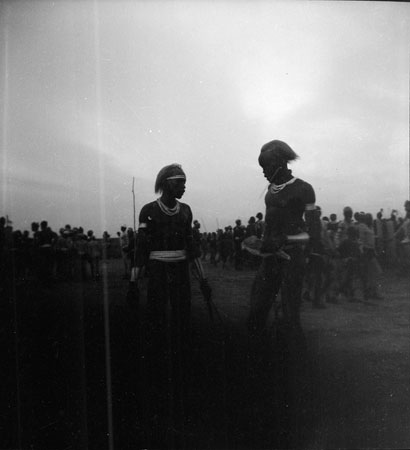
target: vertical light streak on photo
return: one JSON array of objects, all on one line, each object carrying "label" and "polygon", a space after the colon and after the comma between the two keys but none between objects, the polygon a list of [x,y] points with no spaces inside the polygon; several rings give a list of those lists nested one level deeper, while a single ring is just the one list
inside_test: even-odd
[{"label": "vertical light streak on photo", "polygon": [[[7,5],[3,3],[0,7],[0,16],[2,19],[0,23],[3,29],[2,37],[3,47],[3,59],[2,64],[4,81],[3,85],[2,114],[2,134],[1,151],[2,155],[1,166],[1,178],[2,200],[1,207],[7,211],[9,206],[8,199],[9,192],[8,187],[9,178],[8,173],[8,134],[9,108],[9,37],[7,19]],[[20,377],[20,352],[19,341],[20,335],[18,323],[18,314],[15,287],[13,284],[13,304],[14,326],[13,330],[14,338],[15,365],[16,385],[16,395],[15,399],[16,403],[17,435],[17,443],[19,448],[22,448],[22,437],[23,433],[21,415],[21,400]],[[6,225],[8,225],[8,215],[5,216],[7,220]],[[0,211],[0,215],[3,215],[4,211]]]},{"label": "vertical light streak on photo", "polygon": [[[9,50],[8,43],[9,45],[7,21],[7,5],[3,4],[0,8],[2,12],[2,19],[0,23],[4,24],[3,29],[3,59],[2,63],[4,80],[3,85],[2,118],[2,148],[1,175],[2,183],[1,181],[2,197],[2,208],[6,210],[8,206],[8,132],[8,123],[9,113],[8,109],[9,105]],[[0,212],[3,216],[4,211]]]},{"label": "vertical light streak on photo", "polygon": [[[94,47],[95,69],[96,108],[97,130],[98,169],[99,173],[100,214],[101,228],[105,230],[106,228],[105,185],[104,156],[103,147],[102,124],[103,116],[102,111],[101,68],[100,19],[98,1],[95,0],[93,9],[94,21]],[[102,291],[103,301],[104,325],[105,357],[106,381],[107,411],[107,420],[108,450],[114,450],[113,422],[112,407],[112,390],[111,367],[110,329],[109,306],[108,284],[107,275],[107,268],[105,264],[102,267],[102,279],[103,287]]]}]

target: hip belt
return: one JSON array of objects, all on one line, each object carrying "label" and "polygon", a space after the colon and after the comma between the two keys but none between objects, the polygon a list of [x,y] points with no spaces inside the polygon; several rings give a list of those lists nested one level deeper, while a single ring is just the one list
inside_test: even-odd
[{"label": "hip belt", "polygon": [[303,245],[308,243],[310,238],[307,232],[302,232],[294,235],[287,235],[287,240],[285,245]]},{"label": "hip belt", "polygon": [[150,260],[154,260],[164,262],[177,262],[186,260],[187,258],[186,250],[175,250],[171,251],[151,251],[149,257]]}]

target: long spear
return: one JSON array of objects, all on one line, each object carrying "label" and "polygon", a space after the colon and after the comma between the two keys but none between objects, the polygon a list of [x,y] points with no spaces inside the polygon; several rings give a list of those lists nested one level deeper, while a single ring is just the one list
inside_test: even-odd
[{"label": "long spear", "polygon": [[[133,267],[131,267],[131,274],[135,267],[136,261],[137,247],[136,242],[137,238],[136,221],[136,211],[135,190],[135,177],[133,177],[132,186],[133,206],[133,262],[132,260]],[[138,282],[137,278],[134,280],[137,284]],[[132,275],[131,280],[132,280],[134,279]]]},{"label": "long spear", "polygon": [[[134,238],[133,246],[134,244],[133,253],[134,253],[133,258],[133,263],[135,267],[136,259],[136,251],[137,253],[136,246],[136,233],[137,235],[136,226],[136,211],[135,192],[135,188],[134,190],[135,182],[135,177],[133,177],[132,187],[133,203],[133,240]],[[133,270],[133,268],[130,269]]]},{"label": "long spear", "polygon": [[207,232],[207,231],[203,218],[201,218],[201,221],[204,228],[204,231]]},{"label": "long spear", "polygon": [[134,234],[136,230],[136,214],[135,197],[135,192],[134,188],[135,182],[135,177],[133,177],[132,186],[133,204],[133,216]]}]

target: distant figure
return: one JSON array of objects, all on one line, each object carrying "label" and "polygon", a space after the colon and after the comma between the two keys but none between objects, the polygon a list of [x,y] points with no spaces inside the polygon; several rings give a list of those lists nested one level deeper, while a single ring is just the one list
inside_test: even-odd
[{"label": "distant figure", "polygon": [[259,211],[256,215],[256,234],[259,239],[261,239],[264,233],[265,223],[263,219],[263,214],[260,212]]},{"label": "distant figure", "polygon": [[257,234],[256,220],[254,216],[251,216],[248,221],[248,224],[246,228],[246,237],[252,236],[256,236]]},{"label": "distant figure", "polygon": [[379,292],[377,284],[377,278],[382,272],[376,257],[375,235],[373,227],[373,218],[371,214],[367,213],[368,214],[360,214],[357,229],[359,233],[359,240],[361,245],[362,255],[362,262],[363,272],[365,279],[364,294],[364,298],[383,299],[383,297]]},{"label": "distant figure", "polygon": [[98,280],[100,277],[100,264],[102,253],[101,244],[96,238],[92,230],[87,231],[88,244],[89,264],[90,264],[91,278],[94,280]]},{"label": "distant figure", "polygon": [[325,302],[324,302],[326,291],[330,283],[330,274],[331,268],[329,259],[333,250],[333,245],[327,232],[325,223],[321,219],[321,208],[317,205],[316,208],[315,213],[317,217],[316,223],[318,227],[317,234],[320,235],[320,240],[312,241],[312,245],[308,246],[309,252],[306,277],[308,299],[312,301],[312,305],[314,308],[321,309],[325,308]]},{"label": "distant figure", "polygon": [[[286,312],[286,320],[292,329],[300,330],[300,308],[305,269],[304,245],[306,241],[304,231],[310,231],[316,234],[321,225],[314,227],[314,223],[318,220],[315,210],[315,194],[311,185],[306,182],[294,177],[288,167],[288,163],[296,159],[297,155],[287,144],[281,141],[275,140],[264,145],[261,150],[258,161],[263,170],[264,175],[270,183],[265,198],[266,209],[265,220],[265,231],[261,251],[262,255],[267,254],[263,259],[254,281],[251,294],[248,326],[251,337],[261,337],[266,331],[266,323],[269,312],[280,289]],[[312,233],[311,239],[321,239]]]},{"label": "distant figure", "polygon": [[196,247],[201,251],[201,239],[200,224],[198,220],[194,220],[192,229],[193,239]]},{"label": "distant figure", "polygon": [[405,212],[405,216],[404,220],[400,226],[396,231],[395,234],[395,238],[400,239],[400,243],[405,245],[410,244],[410,202],[408,199],[404,204]]},{"label": "distant figure", "polygon": [[40,224],[40,230],[38,233],[37,237],[39,261],[39,275],[41,282],[50,281],[53,275],[54,254],[53,253],[53,244],[57,237],[48,226],[48,222],[44,220]]},{"label": "distant figure", "polygon": [[124,271],[123,275],[123,279],[128,279],[129,277],[129,257],[128,259],[129,243],[127,229],[126,225],[122,225],[120,229],[121,231],[120,235],[119,235],[121,251],[121,255],[123,263],[123,267]]},{"label": "distant figure", "polygon": [[88,274],[88,267],[91,263],[90,264],[90,259],[87,236],[83,232],[81,226],[74,235],[74,240],[73,245],[75,250],[76,266],[76,271],[80,270],[80,276],[83,281],[87,280]]},{"label": "distant figure", "polygon": [[232,263],[232,256],[234,252],[233,235],[231,226],[227,226],[222,236],[220,246],[220,257],[222,264],[222,268],[225,269],[227,262]]},{"label": "distant figure", "polygon": [[398,253],[399,259],[400,271],[407,275],[410,267],[410,201],[408,200],[404,203],[405,213],[405,217],[403,222],[397,230],[394,235],[394,243],[398,242]]},{"label": "distant figure", "polygon": [[69,277],[69,247],[67,239],[65,233],[66,232],[65,228],[60,228],[59,235],[56,240],[55,246],[56,264],[56,275],[58,279],[67,280]]},{"label": "distant figure", "polygon": [[337,229],[335,237],[335,244],[336,248],[338,248],[342,241],[347,238],[347,229],[350,227],[355,225],[354,221],[353,220],[353,211],[351,207],[347,206],[343,209],[343,213],[344,219],[338,223]]},{"label": "distant figure", "polygon": [[108,231],[104,231],[102,237],[102,249],[103,259],[107,259],[111,256],[110,253],[111,241],[111,237]]},{"label": "distant figure", "polygon": [[200,242],[201,252],[201,260],[206,261],[207,257],[208,249],[208,234],[205,232],[201,234]]},{"label": "distant figure", "polygon": [[348,227],[346,230],[346,236],[339,245],[338,251],[341,259],[341,263],[339,266],[339,275],[340,279],[339,288],[339,299],[342,293],[347,297],[348,301],[355,302],[359,300],[356,294],[357,288],[356,281],[359,281],[364,291],[365,288],[365,277],[362,264],[362,254],[359,242],[359,231],[354,227]]},{"label": "distant figure", "polygon": [[327,231],[330,238],[333,244],[335,245],[335,239],[337,231],[338,225],[337,219],[337,215],[333,213],[331,214],[330,215],[330,220],[327,225]]},{"label": "distant figure", "polygon": [[208,234],[208,245],[210,256],[210,262],[211,264],[216,266],[218,262],[217,257],[218,244],[217,240],[217,236],[216,232],[213,232]]},{"label": "distant figure", "polygon": [[127,231],[128,247],[127,256],[129,261],[128,262],[129,267],[131,268],[135,266],[136,254],[136,249],[135,245],[136,239],[136,233],[133,228],[129,227],[128,227]]},{"label": "distant figure", "polygon": [[383,211],[381,210],[376,214],[376,218],[373,225],[375,233],[376,253],[379,260],[384,266],[385,262],[385,247],[384,234],[384,230]]},{"label": "distant figure", "polygon": [[234,252],[235,270],[243,270],[243,256],[242,252],[243,252],[241,244],[245,237],[246,232],[242,224],[240,219],[235,220],[236,225],[233,230],[234,248]]}]

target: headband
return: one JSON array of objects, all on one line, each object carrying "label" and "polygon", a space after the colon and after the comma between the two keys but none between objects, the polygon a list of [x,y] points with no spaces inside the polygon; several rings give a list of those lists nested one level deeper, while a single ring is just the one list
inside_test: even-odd
[{"label": "headband", "polygon": [[166,178],[167,180],[178,179],[185,179],[187,178],[183,175],[174,175],[176,176],[171,176]]}]

